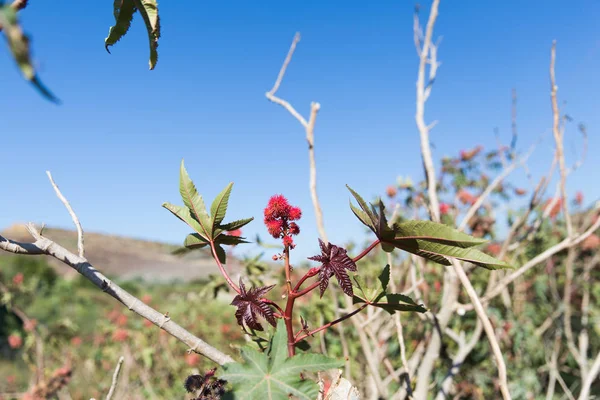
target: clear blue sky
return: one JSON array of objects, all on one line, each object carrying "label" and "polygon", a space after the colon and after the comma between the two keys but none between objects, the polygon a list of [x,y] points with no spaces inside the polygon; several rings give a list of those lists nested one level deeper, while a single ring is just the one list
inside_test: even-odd
[{"label": "clear blue sky", "polygon": [[[266,237],[260,216],[270,194],[282,193],[305,210],[296,258],[316,253],[316,230],[308,189],[307,149],[302,128],[285,110],[267,101],[263,95],[271,87],[296,30],[303,36],[279,93],[306,116],[311,100],[323,105],[317,121],[316,144],[320,195],[330,239],[334,244],[364,237],[362,227],[349,210],[346,182],[369,199],[380,193],[400,175],[423,176],[414,117],[415,83],[418,63],[412,37],[413,1],[364,1],[160,2],[162,34],[156,71],[147,71],[148,47],[142,20],[136,15],[130,33],[107,54],[102,43],[113,21],[111,0],[80,3],[32,1],[20,17],[30,36],[41,78],[64,102],[59,107],[42,99],[20,76],[3,42],[0,61],[1,115],[0,167],[4,174],[0,199],[0,229],[18,221],[44,222],[50,226],[71,227],[70,218],[52,191],[44,172],[50,169],[87,230],[179,243],[189,230],[160,206],[165,201],[178,203],[178,166],[182,157],[202,193],[211,198],[231,180],[235,183],[229,214],[231,218],[258,217],[244,233],[252,238],[257,231]],[[548,67],[551,41],[558,40],[557,76],[561,103],[566,100],[566,112],[588,126],[590,155],[585,166],[571,177],[569,190],[583,189],[589,202],[600,196],[597,180],[600,119],[600,38],[598,1],[483,1],[453,2],[442,0],[435,33],[444,37],[438,54],[442,63],[427,110],[427,121],[440,120],[432,135],[435,159],[475,145],[496,146],[494,127],[507,143],[510,139],[510,97],[513,86],[518,90],[519,145],[524,151],[541,136],[545,137],[529,164],[536,178],[546,171],[552,152]],[[567,160],[575,160],[582,143],[573,123],[565,135]],[[422,6],[422,20],[428,15],[429,1]],[[523,171],[515,175],[525,183]]]}]

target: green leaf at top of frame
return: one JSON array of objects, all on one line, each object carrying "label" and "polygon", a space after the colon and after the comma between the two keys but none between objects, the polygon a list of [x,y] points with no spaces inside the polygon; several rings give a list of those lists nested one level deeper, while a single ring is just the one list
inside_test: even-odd
[{"label": "green leaf at top of frame", "polygon": [[150,52],[149,61],[149,66],[150,70],[154,69],[158,60],[158,41],[160,37],[160,19],[158,13],[158,5],[156,0],[114,0],[113,5],[113,12],[115,20],[115,24],[109,29],[109,33],[105,40],[105,48],[110,54],[109,47],[117,43],[129,30],[135,12],[138,10],[146,26]]},{"label": "green leaf at top of frame", "polygon": [[29,42],[29,37],[25,35],[18,21],[17,10],[9,4],[0,4],[0,27],[7,40],[11,53],[25,79],[31,83],[44,98],[55,103],[59,104],[60,100],[42,83],[37,74],[33,65],[31,58]]}]

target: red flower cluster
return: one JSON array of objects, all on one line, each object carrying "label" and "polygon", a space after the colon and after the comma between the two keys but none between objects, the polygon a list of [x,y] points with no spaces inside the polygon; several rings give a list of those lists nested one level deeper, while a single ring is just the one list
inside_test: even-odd
[{"label": "red flower cluster", "polygon": [[264,211],[264,222],[270,234],[275,238],[282,238],[284,246],[291,248],[294,248],[293,238],[290,236],[299,234],[300,230],[298,225],[294,222],[292,222],[300,219],[302,215],[300,208],[291,206],[283,195],[275,195],[270,198],[267,206]]},{"label": "red flower cluster", "polygon": [[440,213],[441,215],[445,215],[449,213],[450,209],[451,208],[449,204],[445,203],[440,203],[439,209],[440,207]]},{"label": "red flower cluster", "polygon": [[466,150],[461,150],[460,153],[460,159],[463,161],[469,161],[471,160],[483,150],[483,146],[478,146],[473,149],[468,151]]}]

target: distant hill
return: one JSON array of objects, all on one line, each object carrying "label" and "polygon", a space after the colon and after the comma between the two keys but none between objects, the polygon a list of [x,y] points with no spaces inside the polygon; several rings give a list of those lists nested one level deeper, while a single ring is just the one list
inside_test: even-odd
[{"label": "distant hill", "polygon": [[[157,242],[153,242],[130,238],[89,232],[85,232],[85,242],[86,258],[100,271],[109,277],[125,279],[142,278],[149,281],[187,280],[205,277],[212,273],[220,273],[209,251],[205,250],[197,250],[182,256],[171,255],[178,246]],[[77,254],[77,236],[76,231],[44,227],[44,235]],[[33,241],[31,237],[26,230],[24,224],[16,224],[1,232],[3,236],[16,241],[29,242]],[[78,273],[52,257],[47,257],[50,264],[62,275],[69,276]],[[240,268],[240,262],[231,256],[227,256],[227,267],[232,273]],[[0,251],[0,258],[8,253]]]}]

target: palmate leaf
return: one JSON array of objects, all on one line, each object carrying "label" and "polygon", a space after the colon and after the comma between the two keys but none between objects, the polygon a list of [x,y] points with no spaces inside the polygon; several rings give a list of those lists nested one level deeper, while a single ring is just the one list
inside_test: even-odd
[{"label": "palmate leaf", "polygon": [[190,249],[197,249],[209,246],[212,242],[215,246],[215,251],[220,262],[225,263],[226,259],[226,254],[221,245],[236,245],[248,242],[242,237],[227,234],[226,232],[239,229],[253,220],[253,218],[243,219],[224,224],[222,222],[225,216],[233,183],[228,184],[224,190],[213,200],[211,207],[211,215],[208,214],[204,201],[190,177],[182,160],[180,167],[180,177],[179,188],[185,207],[164,203],[164,207],[193,229],[194,233],[189,234],[184,241],[184,246]]},{"label": "palmate leaf", "polygon": [[427,309],[417,303],[409,297],[401,294],[395,294],[387,293],[387,288],[390,277],[390,266],[386,265],[379,276],[376,284],[368,285],[361,276],[355,274],[354,279],[354,283],[355,289],[353,299],[353,304],[367,303],[372,306],[381,308],[391,314],[397,311],[405,311],[425,313]]},{"label": "palmate leaf", "polygon": [[356,271],[357,268],[355,263],[347,254],[346,249],[329,243],[325,244],[320,238],[319,243],[321,250],[321,254],[316,256],[308,257],[308,259],[320,262],[321,266],[319,270],[320,292],[320,296],[322,297],[329,284],[329,278],[334,274],[343,292],[347,295],[351,297],[353,296],[352,284],[347,272],[347,270]]},{"label": "palmate leaf", "polygon": [[284,322],[280,319],[277,324],[277,328],[266,352],[262,353],[248,347],[244,347],[241,352],[245,364],[230,363],[223,366],[224,372],[220,377],[233,385],[235,400],[289,400],[291,395],[294,399],[313,400],[318,397],[318,384],[309,380],[302,380],[300,374],[305,371],[312,372],[318,372],[340,367],[344,363],[319,354],[304,353],[296,355],[291,358],[287,357],[287,336]]},{"label": "palmate leaf", "polygon": [[155,68],[158,58],[157,48],[160,35],[160,21],[158,13],[158,6],[156,0],[114,0],[113,7],[113,12],[115,20],[115,25],[109,28],[109,33],[105,40],[105,48],[110,54],[109,47],[117,43],[129,30],[135,12],[138,10],[143,19],[147,30],[150,50],[149,65],[151,70]]},{"label": "palmate leaf", "polygon": [[394,223],[390,229],[385,216],[385,208],[380,200],[378,206],[379,212],[373,205],[369,206],[355,191],[348,187],[350,191],[360,206],[358,210],[351,202],[351,209],[361,222],[371,229],[380,240],[383,250],[388,252],[396,248],[409,252],[443,265],[452,265],[448,257],[462,260],[487,269],[504,269],[513,267],[506,263],[471,247],[487,242],[484,240],[475,238],[443,224],[427,221],[409,221],[401,223]]},{"label": "palmate leaf", "polygon": [[261,300],[275,285],[265,287],[251,288],[248,291],[240,277],[239,285],[240,293],[235,296],[231,304],[238,308],[235,314],[238,324],[245,329],[245,326],[253,330],[262,331],[264,327],[257,321],[257,315],[262,317],[268,321],[271,325],[276,326],[276,321],[273,311],[269,305]]},{"label": "palmate leaf", "polygon": [[22,74],[38,91],[45,98],[55,103],[60,103],[59,99],[47,88],[43,84],[37,75],[32,63],[30,53],[29,40],[28,36],[24,34],[18,22],[17,11],[10,5],[4,5],[0,2],[0,26],[7,40],[11,52]]}]

